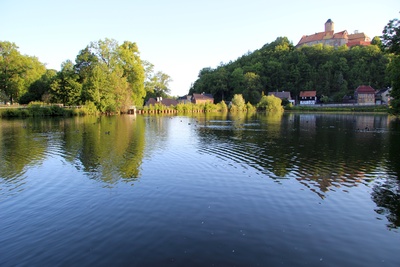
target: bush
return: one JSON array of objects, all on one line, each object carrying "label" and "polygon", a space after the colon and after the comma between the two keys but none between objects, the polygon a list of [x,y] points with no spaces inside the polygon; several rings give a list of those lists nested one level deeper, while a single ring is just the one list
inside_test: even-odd
[{"label": "bush", "polygon": [[231,105],[231,109],[233,106],[233,109],[239,111],[243,111],[245,108],[245,101],[242,95],[243,94],[235,94],[232,99]]},{"label": "bush", "polygon": [[253,112],[257,109],[249,102],[247,102],[246,106],[247,112]]},{"label": "bush", "polygon": [[221,101],[221,102],[217,104],[217,110],[221,112],[226,112],[228,111],[228,107],[225,102],[226,101]]},{"label": "bush", "polygon": [[64,109],[59,106],[55,105],[51,106],[50,107],[50,115],[53,116],[64,116],[65,114],[65,109]]},{"label": "bush", "polygon": [[204,108],[204,112],[213,112],[217,111],[217,106],[215,104],[211,103],[205,103]]},{"label": "bush", "polygon": [[11,108],[9,109],[2,109],[0,114],[2,118],[3,117],[19,117],[20,115],[20,114],[19,110],[15,109],[11,109]]},{"label": "bush", "polygon": [[281,99],[272,95],[267,95],[269,96],[264,95],[261,99],[259,103],[257,104],[257,108],[261,110],[264,110],[268,112],[282,112],[283,110],[283,108],[281,104],[282,103]]},{"label": "bush", "polygon": [[76,113],[76,115],[81,115],[79,116],[86,115],[98,115],[99,112],[96,106],[93,102],[89,101],[87,101],[84,106],[83,106],[79,109],[74,109],[74,113]]}]

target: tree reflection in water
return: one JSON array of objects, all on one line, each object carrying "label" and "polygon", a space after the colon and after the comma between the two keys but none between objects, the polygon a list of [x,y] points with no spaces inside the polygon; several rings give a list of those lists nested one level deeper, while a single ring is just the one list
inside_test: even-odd
[{"label": "tree reflection in water", "polygon": [[372,198],[378,207],[374,210],[381,215],[385,215],[389,223],[387,228],[391,229],[400,227],[400,153],[400,123],[399,119],[395,119],[389,122],[389,142],[388,157],[389,157],[387,165],[391,172],[389,176],[377,180],[373,188]]},{"label": "tree reflection in water", "polygon": [[198,132],[202,141],[201,149],[216,155],[222,159],[238,162],[256,169],[266,177],[277,180],[282,179],[294,179],[323,199],[327,196],[329,191],[341,190],[347,192],[349,188],[363,185],[373,188],[372,198],[378,205],[377,212],[387,215],[391,227],[399,227],[399,209],[400,205],[399,184],[398,179],[377,180],[388,175],[398,177],[400,142],[400,128],[392,126],[391,121],[388,116],[339,114],[300,114],[292,113],[281,116],[262,115],[243,117],[238,117],[241,127],[236,127],[235,117],[230,117],[230,124],[216,118],[204,127],[199,127]]}]

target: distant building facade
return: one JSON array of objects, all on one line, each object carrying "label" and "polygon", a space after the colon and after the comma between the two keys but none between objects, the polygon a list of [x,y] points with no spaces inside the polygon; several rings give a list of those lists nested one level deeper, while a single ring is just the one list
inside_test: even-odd
[{"label": "distant building facade", "polygon": [[203,104],[208,103],[212,104],[214,103],[214,99],[212,95],[210,94],[206,94],[204,93],[200,94],[194,93],[191,98],[191,102],[195,104]]},{"label": "distant building facade", "polygon": [[177,103],[188,104],[186,103],[191,103],[191,100],[192,96],[190,95],[186,95],[184,96],[178,97],[177,101],[179,102]]},{"label": "distant building facade", "polygon": [[305,45],[309,45],[309,46],[317,44],[322,44],[337,47],[344,45],[350,47],[358,45],[364,45],[362,46],[370,45],[371,39],[364,33],[359,33],[357,30],[354,34],[350,34],[345,30],[340,32],[334,33],[334,22],[329,18],[325,24],[325,31],[316,33],[311,35],[303,35],[296,47],[300,47]]},{"label": "distant building facade", "polygon": [[390,98],[391,88],[386,88],[381,90],[380,90],[376,93],[375,98],[376,105],[377,104],[390,104],[391,96]]},{"label": "distant building facade", "polygon": [[355,94],[354,95],[357,103],[363,105],[374,105],[375,103],[375,88],[374,90],[371,86],[361,85],[355,90]]},{"label": "distant building facade", "polygon": [[300,105],[315,105],[317,100],[316,91],[301,91],[299,97],[299,101]]}]

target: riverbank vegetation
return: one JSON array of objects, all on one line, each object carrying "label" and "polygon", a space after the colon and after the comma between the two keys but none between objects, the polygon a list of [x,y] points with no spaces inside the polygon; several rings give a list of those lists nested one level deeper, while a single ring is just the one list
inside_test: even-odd
[{"label": "riverbank vegetation", "polygon": [[57,117],[61,116],[66,117],[76,116],[91,115],[96,115],[99,113],[96,107],[91,103],[87,105],[66,107],[58,105],[47,104],[42,102],[32,102],[26,106],[16,107],[6,107],[0,108],[0,117],[7,118],[12,118],[17,117],[21,118],[28,117]]},{"label": "riverbank vegetation", "polygon": [[263,93],[281,91],[290,92],[293,98],[297,97],[301,91],[316,90],[318,96],[327,96],[327,102],[342,102],[344,96],[354,95],[354,91],[359,85],[367,84],[377,89],[387,88],[391,85],[387,78],[387,67],[393,56],[382,51],[379,45],[359,46],[348,48],[344,46],[336,48],[322,45],[306,46],[297,49],[286,37],[279,37],[274,42],[265,45],[260,49],[244,55],[236,60],[219,66],[215,68],[203,68],[200,72],[198,78],[190,89],[190,93],[210,92],[216,101],[231,99],[234,94],[242,93],[246,101],[255,104],[259,102]]},{"label": "riverbank vegetation", "polygon": [[[133,42],[125,41],[121,44],[111,38],[92,42],[80,51],[74,61],[68,60],[62,63],[60,71],[48,69],[35,57],[20,54],[15,43],[4,41],[0,42],[0,102],[27,104],[39,101],[48,105],[56,103],[66,106],[90,107],[90,114],[93,108],[101,113],[113,114],[129,112],[135,107],[141,108],[145,112],[171,110],[178,112],[213,111],[246,111],[256,109],[266,110],[264,104],[271,100],[267,98],[268,92],[287,91],[296,99],[301,91],[316,90],[318,96],[325,103],[341,103],[345,97],[354,95],[354,91],[359,85],[366,84],[378,89],[392,87],[391,113],[400,114],[400,50],[398,45],[400,36],[400,23],[398,19],[392,19],[384,28],[382,37],[375,37],[370,46],[337,47],[318,45],[297,48],[285,37],[281,37],[257,50],[249,52],[236,60],[213,68],[208,67],[201,70],[197,79],[189,90],[189,94],[206,92],[212,94],[216,104],[193,105],[179,104],[175,107],[165,107],[157,105],[153,107],[143,107],[145,101],[151,97],[169,97],[171,77],[164,73],[154,70],[154,65],[140,58],[138,46]],[[57,108],[40,107],[47,110],[38,114],[60,114]],[[20,111],[3,110],[2,114],[15,114]],[[334,108],[340,111],[347,108]],[[243,99],[234,99],[240,95]],[[311,109],[294,107],[294,109]],[[230,103],[228,108],[225,103]],[[26,114],[26,110],[20,114]],[[75,113],[87,113],[81,111]]]},{"label": "riverbank vegetation", "polygon": [[46,69],[44,64],[39,62],[37,58],[19,54],[17,44],[5,41],[0,43],[0,101],[11,105],[15,103],[26,104],[36,101],[40,101],[48,104],[55,103],[67,106],[95,106],[98,111],[104,113],[113,113],[126,112],[133,106],[142,106],[146,95],[168,93],[168,83],[172,80],[169,76],[159,71],[155,73],[154,66],[150,62],[142,61],[136,43],[126,41],[120,44],[110,38],[93,42],[80,51],[74,62],[69,59],[62,63],[60,71]]},{"label": "riverbank vegetation", "polygon": [[219,66],[215,68],[206,67],[200,71],[197,79],[191,88],[189,94],[205,92],[211,93],[216,101],[229,100],[236,94],[241,93],[246,101],[254,105],[259,102],[262,97],[263,93],[282,91],[290,92],[292,96],[296,101],[301,91],[316,91],[319,98],[323,99],[325,103],[342,103],[345,96],[353,96],[356,88],[361,85],[369,85],[377,90],[392,87],[392,112],[400,113],[400,93],[399,78],[400,74],[399,53],[400,23],[398,18],[390,21],[383,31],[383,36],[373,38],[370,46],[339,47],[325,46],[321,44],[297,48],[285,37],[281,37],[257,50],[247,53],[236,60]]},{"label": "riverbank vegetation", "polygon": [[344,112],[355,113],[359,112],[374,113],[388,113],[389,111],[389,107],[385,105],[365,106],[341,106],[339,107],[315,105],[313,106],[288,106],[284,109],[290,111],[311,112]]}]

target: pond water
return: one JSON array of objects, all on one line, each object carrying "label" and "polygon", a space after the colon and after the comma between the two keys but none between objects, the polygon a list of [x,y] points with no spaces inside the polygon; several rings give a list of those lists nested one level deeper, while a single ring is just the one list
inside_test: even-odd
[{"label": "pond water", "polygon": [[286,113],[282,115],[257,115],[202,114],[194,116],[153,116],[131,115],[112,117],[86,117],[47,119],[0,120],[0,266],[400,266],[400,123],[384,115]]}]

